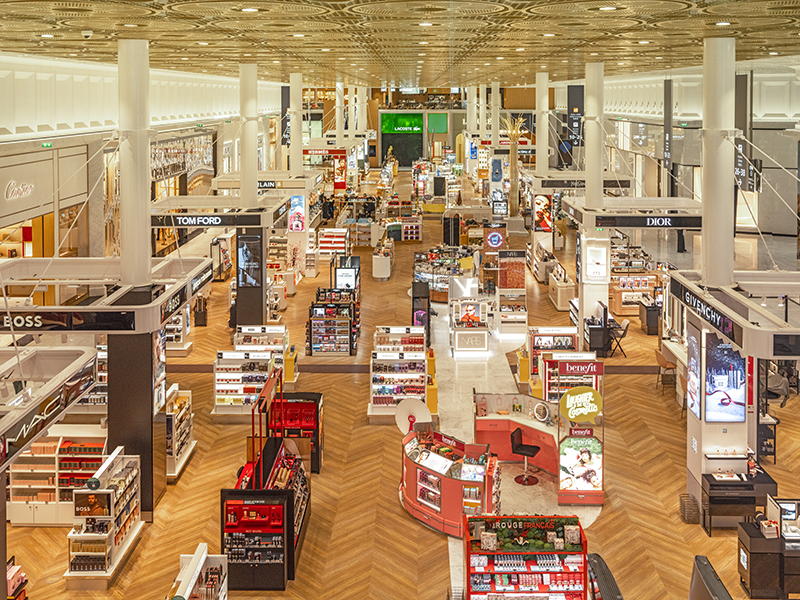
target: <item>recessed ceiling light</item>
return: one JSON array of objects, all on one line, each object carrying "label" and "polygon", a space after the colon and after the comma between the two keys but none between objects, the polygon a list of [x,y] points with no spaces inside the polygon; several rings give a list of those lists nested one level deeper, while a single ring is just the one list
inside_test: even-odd
[{"label": "recessed ceiling light", "polygon": [[416,62],[420,63],[424,63],[424,60],[419,60]]},{"label": "recessed ceiling light", "polygon": [[484,66],[488,66],[492,63],[484,63]]},{"label": "recessed ceiling light", "polygon": [[613,6],[604,6],[599,8],[600,11],[612,11],[617,10],[617,7]]},{"label": "recessed ceiling light", "polygon": [[565,60],[560,61],[563,63],[567,63],[569,61],[565,59]]},{"label": "recessed ceiling light", "polygon": [[220,63],[216,66],[221,67],[224,65],[221,63]]},{"label": "recessed ceiling light", "polygon": [[427,45],[430,43],[426,41],[421,41],[420,40],[419,45]]},{"label": "recessed ceiling light", "polygon": [[243,54],[243,56],[251,56],[251,55],[250,53],[247,53]]},{"label": "recessed ceiling light", "polygon": [[188,60],[188,57],[182,57],[181,60],[185,60],[184,61]]},{"label": "recessed ceiling light", "polygon": [[351,63],[350,66],[357,66],[357,64],[355,63]]},{"label": "recessed ceiling light", "polygon": [[541,68],[547,68],[547,65],[541,65]]},{"label": "recessed ceiling light", "polygon": [[331,50],[328,48],[322,48],[321,51],[324,52],[328,52]]},{"label": "recessed ceiling light", "polygon": [[427,22],[423,22],[418,25],[425,27],[430,26],[432,26],[432,23]]},{"label": "recessed ceiling light", "polygon": [[642,40],[637,43],[641,44],[648,44],[651,42],[644,40]]},{"label": "recessed ceiling light", "polygon": [[78,55],[74,53],[70,53],[69,56],[78,56]]},{"label": "recessed ceiling light", "polygon": [[426,56],[426,53],[418,53],[418,56]]},{"label": "recessed ceiling light", "polygon": [[501,56],[496,58],[498,59],[496,60],[502,60],[505,58]]},{"label": "recessed ceiling light", "polygon": [[716,25],[719,26],[727,26],[731,24],[730,22],[722,21],[718,22],[716,22]]},{"label": "recessed ceiling light", "polygon": [[44,38],[52,38],[55,37],[51,34],[42,34],[41,37]]},{"label": "recessed ceiling light", "polygon": [[296,38],[304,37],[304,34],[293,34],[293,37],[298,37]]},{"label": "recessed ceiling light", "polygon": [[590,53],[590,56],[596,56],[599,54],[595,52],[594,53]]},{"label": "recessed ceiling light", "polygon": [[617,65],[624,65],[624,62],[618,62]]},{"label": "recessed ceiling light", "polygon": [[259,9],[257,8],[244,8],[243,7],[242,12],[258,12]]},{"label": "recessed ceiling light", "polygon": [[778,52],[769,52],[770,55],[778,55]]},{"label": "recessed ceiling light", "polygon": [[341,57],[337,60],[345,60],[345,57]]},{"label": "recessed ceiling light", "polygon": [[204,45],[204,46],[208,45],[208,42],[198,42],[199,45]]},{"label": "recessed ceiling light", "polygon": [[654,57],[658,60],[660,60],[664,58],[661,56],[656,56],[658,57]]},{"label": "recessed ceiling light", "polygon": [[126,27],[134,28],[138,26],[135,24],[124,24],[125,28]]},{"label": "recessed ceiling light", "polygon": [[552,33],[546,33],[542,35],[545,37],[553,37],[556,35]]},{"label": "recessed ceiling light", "polygon": [[516,50],[517,52],[522,51],[526,50],[524,49],[526,48],[517,48]]},{"label": "recessed ceiling light", "polygon": [[[271,62],[273,62],[273,64],[278,64],[281,62],[277,60],[275,60]],[[222,66],[221,64],[220,66]]]}]

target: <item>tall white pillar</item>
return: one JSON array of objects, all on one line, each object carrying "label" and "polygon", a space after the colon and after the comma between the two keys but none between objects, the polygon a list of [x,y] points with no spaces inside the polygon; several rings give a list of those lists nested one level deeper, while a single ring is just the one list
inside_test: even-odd
[{"label": "tall white pillar", "polygon": [[258,125],[257,102],[258,83],[257,78],[257,64],[239,64],[240,82],[239,90],[240,96],[240,116],[242,120],[240,155],[240,201],[242,207],[255,207],[258,201],[257,178],[258,167],[257,146]]},{"label": "tall white pillar", "polygon": [[290,173],[291,177],[302,177],[303,173],[303,153],[302,102],[303,78],[301,73],[290,73]]},{"label": "tall white pillar", "polygon": [[335,93],[335,115],[336,147],[343,147],[344,129],[344,115],[343,111],[344,97],[344,84],[339,80],[336,84]]},{"label": "tall white pillar", "polygon": [[536,77],[536,174],[540,177],[546,177],[549,169],[549,74],[545,72],[537,72]]},{"label": "tall white pillar", "polygon": [[151,191],[150,151],[149,56],[148,40],[120,39],[118,50],[118,61],[120,132],[119,155],[120,159],[120,250],[122,285],[147,286],[152,282],[151,267],[150,195]]},{"label": "tall white pillar", "polygon": [[467,91],[467,131],[471,134],[477,131],[477,86],[470,86]]},{"label": "tall white pillar", "polygon": [[393,102],[393,91],[392,86],[389,86],[387,90],[387,105],[391,106]]},{"label": "tall white pillar", "polygon": [[263,163],[263,170],[267,171],[271,170],[271,116],[266,116],[262,118],[263,143],[262,147]]},{"label": "tall white pillar", "polygon": [[371,88],[365,87],[357,87],[358,95],[358,103],[357,126],[357,131],[360,133],[364,133],[368,130],[367,121],[367,102],[368,90]]},{"label": "tall white pillar", "polygon": [[479,114],[478,131],[480,135],[480,139],[482,139],[487,128],[486,117],[486,106],[487,86],[483,84],[479,86]]},{"label": "tall white pillar", "polygon": [[712,287],[726,286],[733,284],[734,250],[733,230],[734,226],[734,208],[731,200],[734,196],[734,146],[726,139],[735,126],[735,38],[705,38],[704,44],[703,84],[702,191],[703,216],[702,237],[702,265],[701,272],[704,283]]},{"label": "tall white pillar", "polygon": [[356,87],[351,85],[348,89],[348,125],[347,136],[351,138],[355,138],[356,126]]},{"label": "tall white pillar", "polygon": [[493,81],[491,87],[492,91],[491,114],[492,121],[491,130],[491,140],[493,146],[498,146],[500,138],[500,106],[501,102],[500,95],[500,86],[499,81]]},{"label": "tall white pillar", "polygon": [[585,204],[587,208],[603,208],[603,154],[604,153],[602,123],[604,111],[604,63],[586,63],[584,138],[585,154],[585,171],[586,189]]}]

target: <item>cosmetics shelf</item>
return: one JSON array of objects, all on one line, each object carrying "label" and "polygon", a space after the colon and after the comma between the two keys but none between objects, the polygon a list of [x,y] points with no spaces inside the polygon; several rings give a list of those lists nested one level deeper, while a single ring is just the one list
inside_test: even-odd
[{"label": "cosmetics shelf", "polygon": [[184,357],[189,355],[192,349],[191,332],[191,325],[190,306],[187,304],[184,308],[180,310],[168,319],[164,326],[166,350],[167,356],[176,357]]},{"label": "cosmetics shelf", "polygon": [[180,571],[166,597],[167,599],[180,598],[211,600],[226,600],[228,591],[228,569],[226,555],[212,555],[208,553],[208,544],[200,543],[193,555],[180,555]]},{"label": "cosmetics shelf", "polygon": [[173,384],[168,391],[167,395],[166,416],[166,440],[167,478],[169,482],[174,482],[180,475],[195,449],[197,443],[193,435],[193,422],[194,416],[192,402],[192,392],[188,390],[180,390],[177,384]]},{"label": "cosmetics shelf", "polygon": [[250,417],[252,407],[263,387],[272,378],[275,355],[270,351],[219,351],[214,366],[215,404],[212,415],[240,415]]},{"label": "cosmetics shelf", "polygon": [[283,367],[285,358],[289,351],[289,338],[286,326],[238,326],[234,339],[234,350],[246,352],[272,352],[275,367]]}]

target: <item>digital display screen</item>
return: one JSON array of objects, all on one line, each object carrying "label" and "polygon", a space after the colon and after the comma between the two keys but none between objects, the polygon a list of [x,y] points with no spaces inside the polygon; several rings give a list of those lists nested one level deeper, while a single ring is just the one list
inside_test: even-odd
[{"label": "digital display screen", "polygon": [[534,221],[535,231],[540,232],[552,232],[552,197],[545,195],[536,195],[534,198],[534,208],[535,212],[534,217]]},{"label": "digital display screen", "polygon": [[796,503],[786,503],[782,502],[778,503],[781,510],[781,519],[789,521],[795,521],[797,518],[797,507]]},{"label": "digital display screen", "polygon": [[260,287],[262,284],[262,240],[261,236],[253,235],[241,235],[237,237],[237,286],[242,288],[251,287]]},{"label": "digital display screen", "polygon": [[746,380],[745,359],[729,344],[725,342],[713,332],[709,332],[706,337],[705,390],[705,422],[744,422],[746,410],[745,394],[746,388]]},{"label": "digital display screen", "polygon": [[385,134],[399,134],[423,133],[423,113],[381,113],[381,132]]},{"label": "digital display screen", "polygon": [[689,410],[697,419],[701,419],[701,408],[700,404],[701,394],[701,370],[700,331],[695,327],[688,323],[687,328],[687,392],[686,404]]}]

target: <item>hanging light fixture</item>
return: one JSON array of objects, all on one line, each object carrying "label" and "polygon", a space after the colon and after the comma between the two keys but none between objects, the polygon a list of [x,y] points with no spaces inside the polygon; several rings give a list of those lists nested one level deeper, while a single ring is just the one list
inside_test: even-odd
[{"label": "hanging light fixture", "polygon": [[761,304],[762,307],[766,307],[767,305],[766,301],[766,297],[762,295]]},{"label": "hanging light fixture", "polygon": [[785,298],[787,298],[783,295],[782,294],[779,298],[778,307],[783,307],[785,302]]}]

